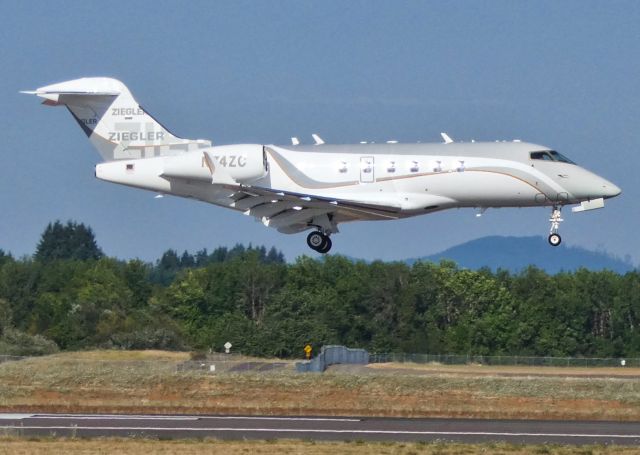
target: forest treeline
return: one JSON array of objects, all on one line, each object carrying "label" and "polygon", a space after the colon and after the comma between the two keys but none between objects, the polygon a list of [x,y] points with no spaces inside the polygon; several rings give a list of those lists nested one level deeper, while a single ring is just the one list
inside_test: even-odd
[{"label": "forest treeline", "polygon": [[404,264],[399,262],[356,262],[334,254],[318,259],[302,257],[288,264],[280,251],[252,246],[203,250],[194,254],[169,250],[153,264],[137,260],[123,261],[105,256],[96,243],[92,230],[82,224],[57,222],[48,225],[32,258],[17,259],[0,250],[0,353],[33,354],[94,347],[222,350],[223,343],[230,341],[236,351],[252,355],[301,357],[303,345],[341,344],[377,352],[438,353],[494,355],[575,356],[640,356],[640,273],[636,271],[621,275],[608,271],[580,271],[550,275],[532,266],[517,274],[501,271],[459,269],[453,262]]}]

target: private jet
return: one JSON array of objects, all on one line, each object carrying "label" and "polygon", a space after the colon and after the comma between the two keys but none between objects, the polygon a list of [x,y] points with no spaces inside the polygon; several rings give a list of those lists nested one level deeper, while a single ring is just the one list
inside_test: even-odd
[{"label": "private jet", "polygon": [[328,253],[332,246],[331,235],[337,233],[339,224],[356,221],[392,220],[416,216],[454,208],[477,208],[479,215],[488,208],[546,206],[551,208],[549,242],[553,246],[560,245],[561,210],[566,205],[574,205],[573,213],[604,208],[604,200],[622,193],[615,184],[583,168],[564,155],[548,147],[516,140],[489,142],[456,142],[443,132],[441,143],[361,143],[349,145],[326,144],[317,134],[312,135],[315,143],[303,146],[295,136],[289,145],[241,144],[214,146],[210,140],[180,138],[170,132],[136,101],[124,83],[114,79],[99,77],[75,79],[24,92],[44,99],[43,104],[50,106],[65,106],[104,160],[95,166],[95,176],[102,180],[167,195],[191,198],[238,211],[286,234],[311,230],[307,238],[307,246],[320,253]]}]

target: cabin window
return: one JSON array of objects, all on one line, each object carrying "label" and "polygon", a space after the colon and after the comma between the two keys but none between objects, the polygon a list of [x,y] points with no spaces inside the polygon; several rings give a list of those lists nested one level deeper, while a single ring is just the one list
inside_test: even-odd
[{"label": "cabin window", "polygon": [[395,165],[395,161],[390,161],[387,168],[387,172],[392,173],[394,173],[396,170]]},{"label": "cabin window", "polygon": [[128,163],[130,164],[126,164],[126,170],[129,174],[130,173],[134,171],[134,164],[132,163]]},{"label": "cabin window", "polygon": [[419,166],[417,161],[412,161],[410,169],[410,172],[418,172],[419,170]]}]

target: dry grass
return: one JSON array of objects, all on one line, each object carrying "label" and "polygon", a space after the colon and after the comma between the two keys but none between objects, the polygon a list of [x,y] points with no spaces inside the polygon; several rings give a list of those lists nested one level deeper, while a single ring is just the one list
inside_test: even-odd
[{"label": "dry grass", "polygon": [[187,352],[161,351],[159,350],[95,350],[89,351],[66,352],[52,355],[46,358],[53,359],[69,360],[73,359],[91,361],[183,361],[188,360],[191,355]]},{"label": "dry grass", "polygon": [[507,455],[548,454],[584,455],[617,454],[629,455],[638,453],[638,447],[608,446],[516,445],[500,443],[471,444],[435,443],[394,443],[336,442],[282,441],[227,441],[211,440],[167,441],[106,438],[107,439],[49,439],[31,440],[15,438],[0,438],[0,455],[10,454],[14,455],[97,454],[178,454],[182,455],[201,454],[291,454],[317,455],[338,453],[347,455],[380,454],[400,455],[423,454],[431,455],[478,454],[503,454]]},{"label": "dry grass", "polygon": [[379,363],[369,365],[369,368],[377,370],[411,370],[417,372],[444,374],[511,376],[568,376],[591,377],[631,377],[640,378],[640,368],[602,367],[553,367],[543,366],[539,367],[523,366],[492,366],[475,364],[471,365],[444,365],[436,363],[419,364],[415,363]]},{"label": "dry grass", "polygon": [[162,413],[341,415],[383,416],[606,420],[640,420],[640,381],[635,377],[588,377],[584,375],[560,376],[557,367],[555,375],[533,375],[544,368],[518,369],[517,374],[511,369],[508,376],[502,368],[489,375],[486,367],[430,367],[429,374],[400,365],[354,371],[333,370],[322,374],[297,374],[290,369],[274,373],[212,374],[194,371],[178,372],[176,366],[189,356],[185,353],[98,351],[82,353],[69,353],[0,364],[0,410],[19,412],[84,412]]}]

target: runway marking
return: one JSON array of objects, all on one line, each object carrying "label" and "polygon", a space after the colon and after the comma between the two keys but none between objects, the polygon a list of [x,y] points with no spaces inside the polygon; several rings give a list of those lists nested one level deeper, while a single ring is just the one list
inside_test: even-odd
[{"label": "runway marking", "polygon": [[318,421],[341,422],[361,422],[363,419],[337,418],[324,418],[320,417],[316,418],[312,417],[268,417],[246,416],[240,416],[236,417],[230,416],[202,416],[203,419],[209,419],[232,420],[238,419],[241,420],[261,420],[284,421]]},{"label": "runway marking", "polygon": [[19,420],[32,417],[34,415],[32,414],[0,414],[0,420]]},{"label": "runway marking", "polygon": [[111,419],[114,420],[179,420],[188,421],[205,419],[210,420],[254,420],[277,421],[317,421],[340,422],[361,422],[363,419],[351,418],[334,418],[312,417],[270,417],[248,416],[184,416],[134,415],[87,414],[36,414],[30,415],[24,414],[25,417],[30,417],[38,419],[66,419],[89,420]]},{"label": "runway marking", "polygon": [[226,428],[222,427],[196,428],[192,427],[180,428],[154,427],[128,427],[106,426],[95,427],[87,426],[13,426],[0,426],[0,429],[43,430],[92,430],[115,431],[183,431],[200,432],[204,431],[221,432],[248,432],[309,433],[360,434],[419,435],[475,436],[514,436],[539,437],[596,438],[631,439],[640,439],[640,435],[600,434],[551,433],[500,432],[428,431],[386,430],[342,430],[320,429],[294,429],[272,428]]},{"label": "runway marking", "polygon": [[111,416],[91,415],[66,415],[62,416],[54,415],[32,415],[28,417],[35,419],[61,419],[84,420],[151,420],[174,421],[196,421],[201,419],[199,417],[179,416],[135,416],[115,415]]}]

